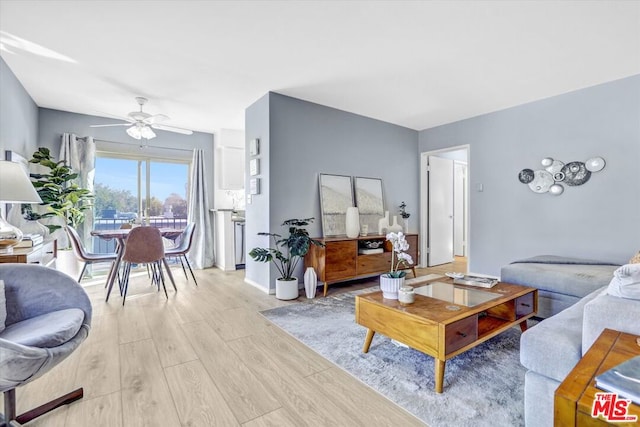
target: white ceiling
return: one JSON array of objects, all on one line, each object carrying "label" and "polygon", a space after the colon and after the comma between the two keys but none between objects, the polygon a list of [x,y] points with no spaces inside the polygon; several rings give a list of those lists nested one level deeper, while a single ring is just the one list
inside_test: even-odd
[{"label": "white ceiling", "polygon": [[640,73],[640,2],[636,1],[349,1],[18,1],[0,0],[1,55],[38,106],[93,115],[122,115],[137,109],[134,96],[148,96],[147,113],[165,113],[172,118],[167,124],[206,132],[244,128],[244,109],[266,93],[273,91],[419,130]]}]

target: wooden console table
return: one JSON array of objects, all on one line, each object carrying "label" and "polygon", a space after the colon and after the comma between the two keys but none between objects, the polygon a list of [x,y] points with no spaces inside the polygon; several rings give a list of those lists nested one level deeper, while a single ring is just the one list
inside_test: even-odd
[{"label": "wooden console table", "polygon": [[46,241],[33,247],[13,249],[13,252],[8,254],[0,254],[0,263],[15,263],[38,264],[50,267],[54,265],[57,255],[57,240]]},{"label": "wooden console table", "polygon": [[[318,280],[324,283],[324,297],[326,295],[330,284],[378,275],[390,270],[392,250],[384,235],[368,235],[352,239],[345,236],[341,237],[315,238],[325,244],[324,248],[312,245],[304,260],[304,268],[313,267],[317,274]],[[418,261],[418,234],[407,234],[406,239],[409,244],[408,254],[412,257],[415,265],[408,267],[413,269],[415,278],[415,266]],[[380,241],[385,252],[374,254],[360,254],[359,250],[365,241]]]},{"label": "wooden console table", "polygon": [[[590,426],[606,426],[610,424],[602,418],[592,418],[591,414],[595,393],[604,391],[595,387],[595,377],[600,374],[635,356],[640,355],[640,347],[637,342],[638,336],[609,329],[605,329],[599,337],[561,384],[555,392],[554,407],[554,425],[558,427]],[[630,423],[626,422],[616,422],[615,426],[638,426],[640,422],[640,405],[630,404],[627,415],[634,415],[638,416],[638,421]]]}]

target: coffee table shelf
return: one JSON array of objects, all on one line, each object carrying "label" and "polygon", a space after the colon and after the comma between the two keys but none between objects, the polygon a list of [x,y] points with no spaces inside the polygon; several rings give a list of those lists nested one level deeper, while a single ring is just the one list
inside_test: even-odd
[{"label": "coffee table shelf", "polygon": [[[416,294],[415,303],[408,305],[404,305],[395,300],[384,299],[379,291],[356,296],[355,321],[368,329],[363,348],[363,352],[367,353],[376,331],[435,358],[435,392],[442,393],[445,363],[449,359],[468,350],[518,324],[522,331],[526,330],[526,321],[537,313],[537,289],[505,283],[499,283],[492,288],[482,290],[489,299],[474,306],[466,306],[430,296]],[[411,282],[415,287],[434,282],[444,282],[444,291],[448,285],[458,291],[471,290],[477,294],[478,289],[462,285],[453,285],[451,280],[437,279],[423,282]]]}]

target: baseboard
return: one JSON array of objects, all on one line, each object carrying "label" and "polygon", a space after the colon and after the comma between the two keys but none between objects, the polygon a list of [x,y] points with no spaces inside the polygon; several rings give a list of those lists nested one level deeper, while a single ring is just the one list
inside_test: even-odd
[{"label": "baseboard", "polygon": [[245,275],[244,282],[270,295],[274,295],[275,293],[275,288],[273,289],[266,289],[262,286],[256,282],[250,279],[248,279]]}]

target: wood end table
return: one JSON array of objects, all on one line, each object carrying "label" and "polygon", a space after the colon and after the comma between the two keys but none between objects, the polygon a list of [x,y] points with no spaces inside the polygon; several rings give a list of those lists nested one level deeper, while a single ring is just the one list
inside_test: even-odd
[{"label": "wood end table", "polygon": [[[606,426],[611,424],[602,418],[593,418],[591,414],[595,393],[606,392],[595,387],[595,377],[604,372],[633,357],[640,355],[640,346],[638,342],[638,336],[609,329],[605,329],[578,363],[556,390],[554,400],[554,425],[558,427],[591,426]],[[640,426],[640,406],[632,403],[628,408],[627,415],[637,415],[637,422],[616,422],[615,426]]]}]

